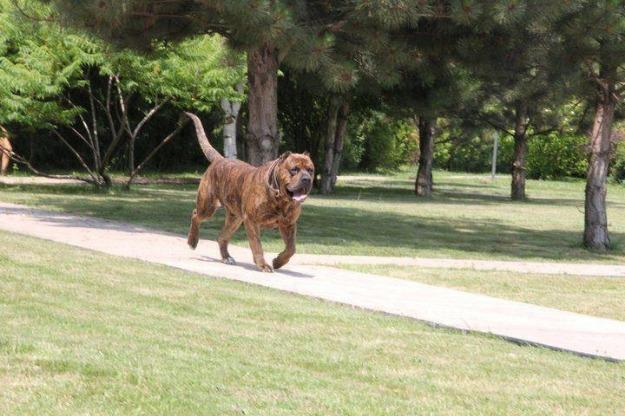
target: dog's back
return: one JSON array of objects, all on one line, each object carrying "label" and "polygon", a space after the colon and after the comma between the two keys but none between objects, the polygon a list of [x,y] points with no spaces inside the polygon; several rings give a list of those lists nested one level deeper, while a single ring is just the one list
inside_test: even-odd
[{"label": "dog's back", "polygon": [[202,182],[205,186],[209,187],[215,198],[219,200],[222,205],[228,208],[233,212],[242,215],[242,213],[240,209],[245,192],[248,187],[246,182],[250,182],[248,178],[258,174],[259,168],[250,165],[240,160],[233,160],[222,158],[211,163],[205,173]]}]

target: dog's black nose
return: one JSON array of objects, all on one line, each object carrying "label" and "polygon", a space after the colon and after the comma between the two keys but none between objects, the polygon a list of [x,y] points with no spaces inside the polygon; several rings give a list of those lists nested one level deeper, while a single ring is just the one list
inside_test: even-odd
[{"label": "dog's black nose", "polygon": [[309,185],[311,182],[311,178],[307,176],[305,176],[301,178],[301,183],[304,185]]}]

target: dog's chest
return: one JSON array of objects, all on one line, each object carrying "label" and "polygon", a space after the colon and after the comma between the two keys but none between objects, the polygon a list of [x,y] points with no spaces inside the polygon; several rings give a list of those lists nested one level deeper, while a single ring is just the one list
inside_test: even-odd
[{"label": "dog's chest", "polygon": [[289,204],[287,205],[274,205],[268,206],[262,211],[261,223],[266,227],[275,228],[281,225],[287,225],[292,224],[297,221],[300,213],[300,207]]}]

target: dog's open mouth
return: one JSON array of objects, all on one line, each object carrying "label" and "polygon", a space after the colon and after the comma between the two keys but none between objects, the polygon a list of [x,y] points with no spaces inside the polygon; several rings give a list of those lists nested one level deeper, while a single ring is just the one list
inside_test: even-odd
[{"label": "dog's open mouth", "polygon": [[292,190],[287,190],[288,193],[292,200],[299,202],[301,202],[305,200],[308,196],[308,192],[303,188],[301,188],[296,190],[290,191]]}]

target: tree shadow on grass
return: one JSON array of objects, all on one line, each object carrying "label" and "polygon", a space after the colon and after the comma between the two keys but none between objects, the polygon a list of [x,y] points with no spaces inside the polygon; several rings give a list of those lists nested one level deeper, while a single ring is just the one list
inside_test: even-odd
[{"label": "tree shadow on grass", "polygon": [[498,205],[507,204],[549,205],[558,206],[579,206],[583,207],[584,201],[575,199],[565,198],[553,198],[531,197],[523,201],[512,201],[509,196],[480,194],[452,191],[440,191],[435,194],[433,201],[439,203],[452,205],[457,204],[477,203],[480,204],[494,204]]},{"label": "tree shadow on grass", "polygon": [[[589,260],[621,260],[625,253],[621,248],[606,254],[590,252],[581,247],[581,232],[554,229],[548,230],[535,230],[519,227],[492,219],[444,219],[422,218],[387,212],[375,212],[348,207],[330,207],[308,206],[304,211],[298,233],[300,243],[330,244],[339,247],[354,247],[354,254],[358,254],[362,246],[373,247],[367,254],[374,255],[402,255],[419,250],[444,253],[450,251],[459,251],[467,253],[471,257],[488,257],[494,255],[498,257],[537,258],[565,261],[584,259]],[[615,244],[625,240],[625,232],[612,232],[611,237]],[[333,224],[329,224],[328,218],[332,219]]]},{"label": "tree shadow on grass", "polygon": [[489,190],[495,190],[497,189],[495,185],[491,183],[482,182],[474,183],[459,183],[440,181],[434,181],[433,186],[438,189],[443,188],[467,188]]},{"label": "tree shadow on grass", "polygon": [[[458,191],[451,189],[435,189],[434,194],[432,198],[418,198],[413,195],[412,190],[401,188],[374,186],[363,188],[351,186],[340,187],[335,194],[327,196],[316,195],[316,197],[327,199],[341,199],[346,198],[367,201],[388,201],[413,204],[430,203],[449,205],[463,205],[470,204],[491,205],[514,204],[523,204],[565,206],[579,206],[583,207],[583,199],[557,198],[541,198],[543,197],[530,198],[525,201],[512,201],[509,196],[495,194],[496,190],[490,188],[493,192],[492,194],[484,193],[473,193]],[[625,208],[625,204],[610,202],[611,205],[621,206]]]}]

